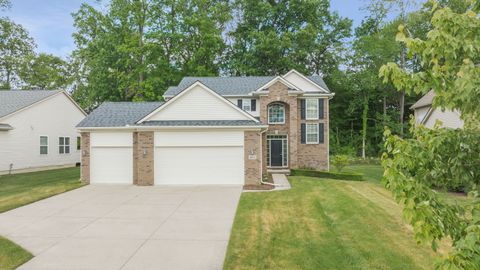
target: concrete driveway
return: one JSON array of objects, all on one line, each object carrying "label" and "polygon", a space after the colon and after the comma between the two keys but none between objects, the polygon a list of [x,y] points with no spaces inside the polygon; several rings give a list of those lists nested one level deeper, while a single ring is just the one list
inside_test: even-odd
[{"label": "concrete driveway", "polygon": [[33,253],[35,257],[18,269],[221,269],[236,209],[241,192],[241,187],[213,186],[181,187],[153,187],[89,185],[85,187],[62,194],[4,213],[0,215],[0,233]]}]

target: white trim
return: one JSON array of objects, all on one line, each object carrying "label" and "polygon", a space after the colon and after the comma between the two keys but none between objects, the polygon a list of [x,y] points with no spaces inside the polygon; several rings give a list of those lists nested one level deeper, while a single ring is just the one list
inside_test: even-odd
[{"label": "white trim", "polygon": [[173,103],[188,92],[193,89],[197,86],[199,86],[205,90],[208,91],[216,97],[218,98],[251,120],[252,120],[258,123],[259,121],[254,117],[238,107],[238,106],[234,104],[208,87],[200,82],[201,81],[197,81],[182,91],[150,113],[135,123],[141,123],[145,121],[149,118],[157,113],[166,107]]},{"label": "white trim", "polygon": [[[305,143],[308,144],[319,144],[319,123],[305,123]],[[317,140],[308,142],[308,134],[309,136],[308,127],[310,125],[316,126],[317,132],[315,137],[316,139]],[[309,134],[312,135],[312,133]]]},{"label": "white trim", "polygon": [[286,85],[288,87],[295,90],[300,91],[297,86],[294,85],[282,77],[281,76],[277,76],[253,92],[258,92],[262,91],[262,90],[267,88],[274,84],[275,82],[279,81]]},{"label": "white trim", "polygon": [[[319,99],[312,98],[308,98],[306,99],[305,100],[305,120],[318,120],[319,118]],[[310,102],[313,101],[316,105],[316,112],[314,117],[308,117],[308,104],[309,100]]]},{"label": "white trim", "polygon": [[310,79],[294,69],[292,69],[284,75],[283,76],[283,77],[287,77],[289,74],[294,73],[295,73],[304,79],[313,84],[326,93],[331,93],[325,89],[321,86]]},{"label": "white trim", "polygon": [[[0,116],[0,120],[7,118],[15,114],[28,109],[36,105],[52,98],[62,93],[67,96],[67,97],[85,116],[87,116],[87,113],[74,101],[66,91],[62,90],[57,90],[58,92],[49,96],[46,97],[31,104],[21,108],[15,111],[1,117]],[[56,91],[54,90],[48,90],[51,91]]]},{"label": "white trim", "polygon": [[195,129],[228,129],[251,130],[259,130],[268,128],[268,125],[260,125],[256,126],[133,126],[111,127],[87,127],[77,128],[78,131],[83,132],[103,130],[107,131],[110,130],[118,130],[139,131],[143,131],[171,129],[188,129],[186,130]]},{"label": "white trim", "polygon": [[[267,121],[269,125],[278,125],[285,124],[286,118],[285,120],[286,115],[285,110],[285,105],[281,103],[279,103],[273,102],[273,103],[268,105],[267,108]],[[281,122],[270,122],[270,107],[276,105],[281,105],[283,108],[283,121]]]}]

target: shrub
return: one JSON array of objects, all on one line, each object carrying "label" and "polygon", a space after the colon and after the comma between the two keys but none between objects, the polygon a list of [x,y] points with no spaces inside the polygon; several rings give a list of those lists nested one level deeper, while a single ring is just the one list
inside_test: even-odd
[{"label": "shrub", "polygon": [[311,177],[324,178],[342,180],[363,181],[363,174],[355,173],[343,173],[337,172],[339,173],[331,172],[314,170],[304,169],[291,169],[291,175],[294,176],[306,176]]},{"label": "shrub", "polygon": [[332,165],[336,168],[338,172],[341,172],[345,166],[349,165],[351,160],[351,158],[347,155],[335,155],[332,160]]}]

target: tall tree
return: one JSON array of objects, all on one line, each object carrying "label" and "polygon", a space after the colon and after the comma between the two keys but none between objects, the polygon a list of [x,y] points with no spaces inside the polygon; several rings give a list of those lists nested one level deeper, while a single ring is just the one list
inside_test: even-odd
[{"label": "tall tree", "polygon": [[14,86],[16,81],[18,81],[18,73],[25,58],[34,54],[34,49],[36,46],[33,39],[29,35],[26,29],[7,18],[0,18],[0,88],[6,89],[10,89]]},{"label": "tall tree", "polygon": [[343,41],[350,36],[351,20],[341,17],[335,12],[330,12],[330,0],[309,1],[293,0],[280,0],[276,1],[264,0],[236,0],[235,4],[238,16],[236,28],[228,34],[232,39],[232,44],[227,61],[227,70],[231,73],[237,75],[262,75],[281,74],[293,68],[305,73],[329,74],[338,67],[338,58],[342,53]]},{"label": "tall tree", "polygon": [[19,77],[22,82],[23,88],[34,89],[65,89],[69,85],[71,77],[68,63],[59,57],[49,54],[41,53],[38,55],[32,55],[24,61],[22,67],[19,71]]}]

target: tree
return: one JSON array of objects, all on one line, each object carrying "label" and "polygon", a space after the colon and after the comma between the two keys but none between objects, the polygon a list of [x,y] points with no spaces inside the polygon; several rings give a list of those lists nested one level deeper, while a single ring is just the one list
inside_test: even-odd
[{"label": "tree", "polygon": [[[459,110],[465,123],[465,128],[456,130],[440,128],[429,130],[421,126],[417,128],[412,126],[413,139],[403,139],[386,131],[386,150],[381,160],[385,169],[384,178],[387,187],[391,189],[396,199],[404,205],[404,217],[413,227],[417,241],[431,241],[433,249],[436,249],[438,240],[450,237],[453,241],[453,249],[449,255],[438,267],[444,269],[480,269],[480,172],[479,123],[480,111],[478,107],[480,79],[480,16],[480,2],[466,0],[462,3],[468,7],[459,14],[447,6],[439,6],[437,2],[432,2],[431,30],[425,39],[412,38],[401,25],[396,38],[406,46],[409,57],[416,57],[422,69],[406,71],[394,63],[389,63],[380,69],[380,74],[385,80],[393,83],[397,89],[405,89],[409,92],[424,93],[432,89],[436,95],[432,105],[442,109]],[[466,188],[472,199],[462,207],[447,203],[433,191],[432,187],[448,188],[453,186]]]},{"label": "tree", "polygon": [[232,40],[231,48],[228,54],[227,63],[228,72],[235,75],[263,75],[282,74],[293,68],[304,73],[329,74],[337,68],[340,56],[342,52],[344,39],[350,36],[351,20],[342,18],[336,13],[330,12],[330,4],[328,0],[311,1],[291,0],[270,1],[266,0],[236,0],[235,4],[238,15],[236,28],[228,33]]},{"label": "tree", "polygon": [[24,85],[23,86],[24,88],[37,89],[64,89],[69,85],[71,77],[68,63],[62,59],[56,56],[43,53],[38,54],[40,55],[32,55],[27,59],[24,62],[19,72],[19,77]]},{"label": "tree", "polygon": [[33,39],[29,35],[27,31],[20,25],[13,22],[7,18],[0,18],[0,88],[9,89],[14,85],[18,78],[18,72],[25,58],[33,54],[33,51],[36,46]]}]

